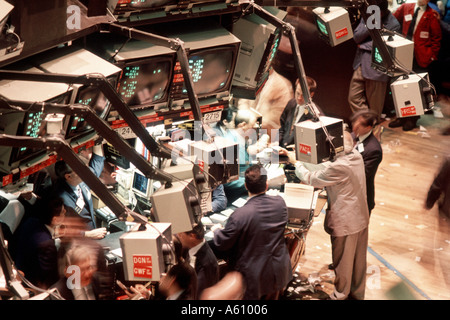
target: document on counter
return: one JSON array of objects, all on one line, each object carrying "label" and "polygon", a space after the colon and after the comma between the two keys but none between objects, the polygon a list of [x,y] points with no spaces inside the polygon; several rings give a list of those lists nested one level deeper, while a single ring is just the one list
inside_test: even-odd
[{"label": "document on counter", "polygon": [[109,252],[121,258],[123,257],[122,249],[120,248],[118,248],[116,249],[112,250]]},{"label": "document on counter", "polygon": [[243,206],[247,201],[246,199],[240,198],[236,200],[231,204],[234,206],[239,208]]}]

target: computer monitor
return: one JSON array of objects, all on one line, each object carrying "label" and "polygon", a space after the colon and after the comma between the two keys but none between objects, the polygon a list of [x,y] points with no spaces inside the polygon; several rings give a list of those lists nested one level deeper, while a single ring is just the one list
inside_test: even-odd
[{"label": "computer monitor", "polygon": [[315,16],[317,29],[319,33],[320,38],[324,40],[331,46],[336,46],[348,40],[353,38],[353,31],[350,20],[349,15],[346,9],[341,7],[320,7],[313,9]]},{"label": "computer monitor", "polygon": [[132,109],[144,109],[168,100],[168,89],[174,64],[174,56],[156,56],[158,57],[131,60],[124,63],[117,87],[117,91],[126,104]]},{"label": "computer monitor", "polygon": [[172,5],[177,3],[177,0],[108,0],[108,7],[114,15],[124,14],[124,13],[132,11],[148,10],[153,9],[153,10],[158,9],[160,10],[165,8],[168,5]]},{"label": "computer monitor", "polygon": [[[22,123],[18,129],[17,135],[36,138],[45,136],[47,132],[47,122],[46,118],[50,114],[39,111],[37,112],[26,112],[23,119]],[[31,156],[33,156],[41,153],[45,153],[45,150],[40,149],[36,149],[24,147],[18,147],[16,152],[12,152],[11,162],[20,162]],[[46,102],[52,103],[61,104],[67,104],[69,100],[70,96],[69,97],[70,92],[66,93],[68,94],[63,94]],[[61,131],[61,135],[65,133],[66,128],[63,126]],[[63,117],[67,119],[67,116]],[[61,121],[64,123],[64,120]]]},{"label": "computer monitor", "polygon": [[[231,96],[231,88],[236,66],[238,59],[241,40],[231,33],[222,27],[211,24],[205,25],[201,23],[193,26],[185,23],[184,24],[174,25],[166,30],[155,30],[158,32],[163,32],[168,37],[181,39],[188,50],[188,60],[194,88],[194,92],[197,96],[200,106],[209,105],[222,101]],[[174,72],[170,89],[170,107],[174,109],[179,107],[190,108],[189,98],[179,61],[175,66]]]},{"label": "computer monitor", "polygon": [[[189,67],[191,71],[194,88],[195,92],[200,99],[215,96],[225,91],[229,91],[231,83],[234,66],[237,56],[236,47],[231,45],[227,45],[214,48],[210,48],[196,51],[191,53],[188,57]],[[188,99],[188,92],[186,88],[179,63],[177,63],[175,72],[172,84],[170,96],[172,100],[183,100]]]},{"label": "computer monitor", "polygon": [[[413,63],[414,47],[414,43],[411,41],[400,35],[396,35],[388,36],[385,35],[381,37],[386,46],[388,52],[391,58],[395,65],[400,67],[405,70],[412,70]],[[372,60],[371,67],[384,73],[390,74],[392,76],[396,76],[401,74],[405,72],[399,71],[390,71],[383,58],[378,47],[374,43],[372,50]]]},{"label": "computer monitor", "polygon": [[[6,99],[27,102],[31,105],[37,102],[47,102],[64,104],[68,102],[72,94],[68,84],[38,82],[34,81],[16,80],[2,80],[0,83],[0,95],[5,97]],[[35,138],[44,136],[46,133],[46,121],[45,119],[48,114],[41,112],[4,112],[0,117],[0,133],[16,136],[26,136]],[[36,157],[46,154],[46,150],[21,147],[0,146],[0,171],[8,173],[12,170],[18,168],[21,162]],[[36,68],[29,65],[10,69],[23,72],[43,72]],[[64,133],[67,129],[63,126],[62,130]],[[63,120],[64,125],[67,120]]]},{"label": "computer monitor", "polygon": [[[121,70],[117,67],[104,59],[85,49],[74,46],[74,47],[55,48],[35,56],[31,60],[35,66],[47,73],[80,76],[80,77],[90,75],[102,76],[106,78],[114,89],[115,88]],[[106,119],[109,113],[110,104],[101,91],[95,86],[83,85],[77,83],[73,85],[73,94],[70,101],[71,104],[81,104],[90,106],[101,119]],[[88,132],[93,132],[93,129],[82,117],[74,116],[69,119],[68,129],[66,133],[66,138],[71,140],[84,135]]]},{"label": "computer monitor", "polygon": [[[281,42],[282,30],[274,25],[269,23],[255,14],[251,14],[241,18],[234,23],[232,27],[233,34],[239,38],[242,42],[234,76],[232,89],[233,95],[238,98],[255,99],[266,82],[268,77],[272,61],[275,56]],[[287,13],[274,7],[267,7],[266,10],[279,19],[282,20],[286,17]]]},{"label": "computer monitor", "polygon": [[152,188],[151,179],[148,178],[139,171],[136,168],[133,173],[132,181],[131,186],[131,191],[132,191],[137,195],[143,198],[148,199],[149,199],[151,194],[152,194]]},{"label": "computer monitor", "polygon": [[[89,106],[101,119],[106,119],[110,110],[110,102],[98,88],[94,86],[75,86],[74,88],[72,97],[70,103],[73,105],[79,104]],[[68,127],[67,125],[66,139],[70,139],[86,132],[92,129],[91,125],[82,117],[78,115],[74,115],[70,117]],[[117,78],[113,77],[108,80],[114,84]]]}]

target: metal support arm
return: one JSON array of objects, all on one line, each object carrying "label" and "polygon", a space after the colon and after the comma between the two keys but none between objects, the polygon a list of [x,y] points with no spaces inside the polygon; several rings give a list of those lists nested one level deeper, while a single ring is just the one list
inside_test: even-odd
[{"label": "metal support arm", "polygon": [[110,127],[108,123],[99,117],[90,107],[79,104],[75,105],[61,104],[57,104],[45,102],[38,103],[33,104],[29,102],[8,100],[4,99],[5,107],[0,107],[0,109],[6,108],[13,110],[11,105],[23,107],[28,111],[48,113],[55,113],[69,115],[80,115],[104,138],[114,146],[122,155],[126,155],[127,159],[131,162],[148,178],[170,183],[173,180],[171,176],[163,171],[156,168],[149,163],[116,132]]},{"label": "metal support arm", "polygon": [[61,137],[56,135],[43,138],[35,138],[15,136],[3,134],[0,134],[0,145],[7,146],[21,146],[29,148],[38,148],[56,152],[79,176],[89,187],[92,190],[98,195],[105,204],[120,220],[126,220],[127,217],[131,216],[135,220],[140,223],[144,222],[147,223],[146,219],[123,205],[121,201],[110,191],[107,188],[82,160],[77,156],[69,144]]},{"label": "metal support arm", "polygon": [[17,80],[58,83],[79,84],[97,87],[105,96],[120,115],[127,123],[133,131],[141,140],[151,154],[158,157],[171,158],[171,152],[161,146],[152,138],[150,134],[145,128],[138,118],[133,112],[117,94],[115,90],[106,78],[100,74],[90,74],[78,76],[63,74],[57,74],[37,72],[24,72],[18,71],[0,70],[0,79]]}]

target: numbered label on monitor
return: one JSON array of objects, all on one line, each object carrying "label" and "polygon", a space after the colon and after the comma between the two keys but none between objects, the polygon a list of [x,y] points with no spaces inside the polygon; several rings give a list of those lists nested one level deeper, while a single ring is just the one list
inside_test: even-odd
[{"label": "numbered label on monitor", "polygon": [[124,139],[129,139],[137,137],[131,128],[127,126],[127,127],[116,128],[115,131]]},{"label": "numbered label on monitor", "polygon": [[206,123],[210,123],[219,121],[221,117],[222,110],[218,110],[216,111],[204,114],[203,117],[203,121]]}]

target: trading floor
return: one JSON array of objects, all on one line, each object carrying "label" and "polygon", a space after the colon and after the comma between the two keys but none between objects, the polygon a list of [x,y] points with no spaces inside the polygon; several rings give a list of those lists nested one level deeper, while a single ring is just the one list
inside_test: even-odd
[{"label": "trading floor", "polygon": [[[440,135],[441,131],[450,124],[448,119],[435,118],[431,113],[422,116],[418,123],[419,127],[410,132],[405,132],[400,128],[388,128],[388,121],[381,123],[384,129],[381,138],[383,153],[383,160],[379,167],[376,178],[376,206],[372,212],[369,228],[369,245],[367,257],[367,271],[366,300],[446,300],[450,299],[450,220],[439,216],[436,204],[429,212],[423,206],[429,187],[442,161],[442,156],[450,151],[450,136]],[[334,272],[327,267],[331,262],[331,249],[329,236],[323,229],[324,213],[315,218],[307,236],[305,253],[297,265],[296,276],[285,296],[286,299],[299,299],[303,300],[324,299],[333,291]]]}]

